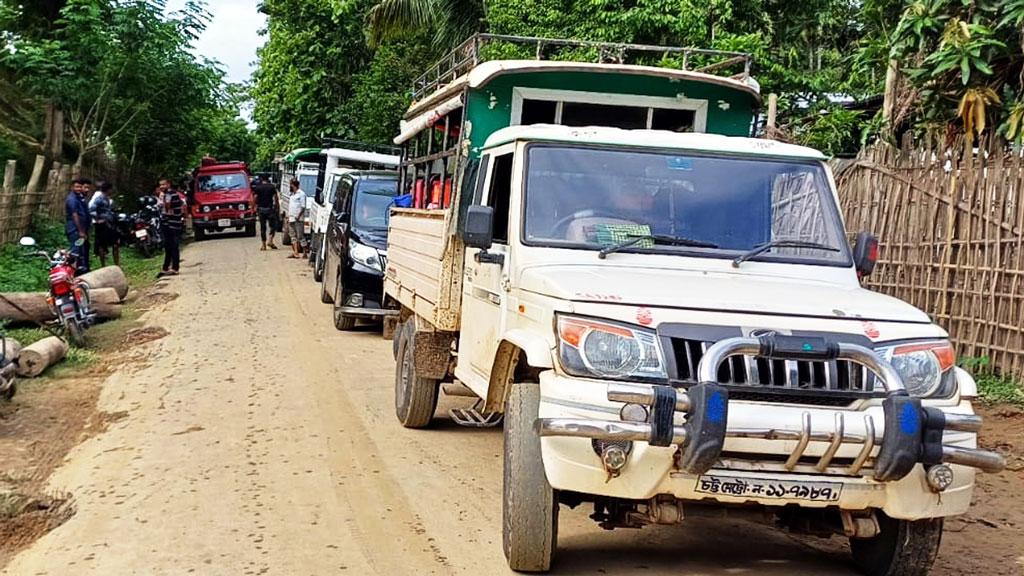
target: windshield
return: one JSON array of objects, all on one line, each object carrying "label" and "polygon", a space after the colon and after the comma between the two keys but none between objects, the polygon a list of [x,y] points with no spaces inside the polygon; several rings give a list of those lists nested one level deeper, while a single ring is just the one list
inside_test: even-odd
[{"label": "windshield", "polygon": [[316,192],[317,175],[313,174],[303,175],[298,176],[300,189],[309,197],[314,197]]},{"label": "windshield", "polygon": [[213,192],[237,190],[248,188],[248,182],[244,173],[238,173],[217,174],[209,175],[200,175],[198,178],[198,188],[200,192]]},{"label": "windshield", "polygon": [[397,193],[397,180],[360,180],[357,186],[353,209],[353,226],[357,228],[386,229],[388,225],[389,209]]},{"label": "windshield", "polygon": [[726,258],[732,257],[773,240],[797,240],[817,243],[840,249],[836,251],[809,248],[773,247],[753,260],[811,260],[844,265],[849,264],[843,232],[824,171],[820,163],[766,159],[712,157],[659,152],[536,145],[529,147],[526,193],[525,243],[596,249],[618,244],[636,235],[664,235],[706,243],[716,247],[675,246],[653,240],[642,241],[624,251],[667,252]]}]

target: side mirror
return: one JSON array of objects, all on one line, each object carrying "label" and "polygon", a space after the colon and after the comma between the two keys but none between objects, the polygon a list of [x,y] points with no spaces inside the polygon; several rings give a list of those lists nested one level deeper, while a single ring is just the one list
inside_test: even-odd
[{"label": "side mirror", "polygon": [[31,247],[36,245],[36,242],[34,238],[28,236],[24,236],[19,241],[19,245],[27,247]]},{"label": "side mirror", "polygon": [[485,250],[493,244],[493,223],[494,211],[492,207],[479,205],[470,205],[467,210],[463,236],[466,246]]},{"label": "side mirror", "polygon": [[862,231],[857,234],[853,251],[853,256],[856,270],[859,277],[865,277],[871,274],[877,261],[878,255],[878,239],[867,231]]}]

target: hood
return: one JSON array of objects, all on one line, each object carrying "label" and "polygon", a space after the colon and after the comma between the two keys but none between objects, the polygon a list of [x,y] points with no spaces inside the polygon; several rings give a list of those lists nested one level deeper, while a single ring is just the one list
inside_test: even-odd
[{"label": "hood", "polygon": [[353,238],[359,243],[381,250],[386,251],[387,247],[387,230],[381,230],[352,227],[351,230]]},{"label": "hood", "polygon": [[927,315],[905,302],[852,285],[840,285],[812,280],[786,278],[738,273],[734,274],[654,268],[588,266],[574,265],[570,266],[541,266],[524,269],[520,281],[521,289],[565,300],[662,308],[842,319],[852,318],[877,321],[931,323]]}]

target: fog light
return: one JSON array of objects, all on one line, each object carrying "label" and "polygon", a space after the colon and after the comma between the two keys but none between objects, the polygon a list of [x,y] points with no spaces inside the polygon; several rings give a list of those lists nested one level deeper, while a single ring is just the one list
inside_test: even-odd
[{"label": "fog light", "polygon": [[953,472],[950,466],[943,464],[940,464],[929,467],[926,474],[927,482],[931,490],[938,493],[946,490],[953,483]]},{"label": "fog light", "polygon": [[347,298],[346,302],[346,306],[355,307],[362,307],[364,303],[364,299],[362,294],[358,293],[354,293]]},{"label": "fog light", "polygon": [[606,470],[612,477],[617,476],[626,463],[628,454],[622,445],[610,444],[604,447],[601,454],[601,459]]},{"label": "fog light", "polygon": [[648,412],[646,407],[642,405],[633,403],[626,403],[620,410],[620,419],[629,422],[647,422],[648,418]]}]

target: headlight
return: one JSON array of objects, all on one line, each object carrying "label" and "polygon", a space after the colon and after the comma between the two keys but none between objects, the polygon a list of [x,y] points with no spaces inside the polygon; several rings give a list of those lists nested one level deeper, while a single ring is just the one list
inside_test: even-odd
[{"label": "headlight", "polygon": [[577,376],[619,379],[631,378],[662,379],[667,378],[663,356],[654,331],[628,325],[573,317],[559,316],[557,324],[559,339],[559,351],[562,368],[568,373]]},{"label": "headlight", "polygon": [[376,249],[359,243],[351,240],[349,255],[355,263],[372,269],[381,272],[383,271],[378,253]]},{"label": "headlight", "polygon": [[210,207],[209,205],[205,205],[202,207],[202,211],[205,213],[211,212],[210,211]]},{"label": "headlight", "polygon": [[893,366],[900,375],[909,394],[919,397],[948,396],[956,382],[952,369],[955,363],[955,354],[948,340],[935,342],[905,344],[883,349],[883,355]]},{"label": "headlight", "polygon": [[238,205],[238,209],[242,211],[246,210],[247,205],[245,203],[241,203]]}]

